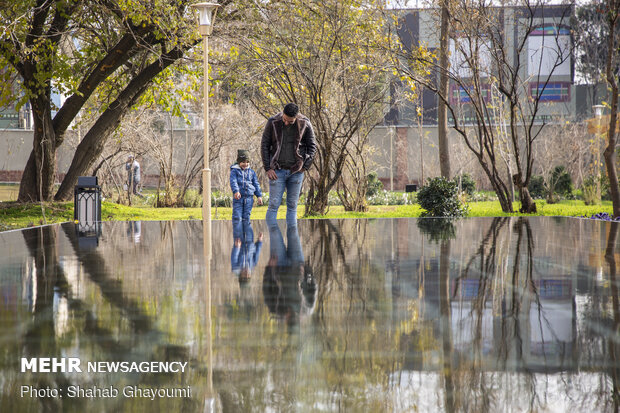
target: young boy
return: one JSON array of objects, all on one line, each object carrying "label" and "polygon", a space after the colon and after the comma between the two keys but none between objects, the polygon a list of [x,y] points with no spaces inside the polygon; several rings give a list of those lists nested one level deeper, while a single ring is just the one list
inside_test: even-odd
[{"label": "young boy", "polygon": [[230,183],[233,194],[233,208],[232,217],[233,223],[241,221],[249,222],[250,216],[254,201],[252,197],[256,194],[259,206],[263,204],[261,191],[255,171],[250,168],[249,155],[249,151],[245,150],[238,150],[237,162],[230,167]]}]

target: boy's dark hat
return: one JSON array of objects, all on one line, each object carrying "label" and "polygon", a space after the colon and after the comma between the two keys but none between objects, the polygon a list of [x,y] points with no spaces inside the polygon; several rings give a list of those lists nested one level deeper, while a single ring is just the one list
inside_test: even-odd
[{"label": "boy's dark hat", "polygon": [[243,161],[249,161],[250,159],[249,151],[248,150],[240,149],[237,152],[237,163],[239,163]]}]

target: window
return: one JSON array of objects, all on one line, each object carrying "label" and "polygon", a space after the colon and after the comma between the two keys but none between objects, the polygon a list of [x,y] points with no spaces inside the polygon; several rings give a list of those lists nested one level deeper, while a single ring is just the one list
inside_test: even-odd
[{"label": "window", "polygon": [[570,53],[571,45],[570,30],[564,26],[546,25],[541,25],[531,32],[528,41],[528,72],[530,76],[571,75],[571,62]]},{"label": "window", "polygon": [[530,84],[530,93],[533,98],[540,97],[541,102],[547,101],[548,102],[562,102],[570,100],[570,83],[566,82],[551,82],[547,84],[541,83],[534,83]]},{"label": "window", "polygon": [[477,39],[473,40],[465,37],[460,37],[456,39],[450,39],[450,65],[453,70],[459,77],[464,78],[472,77],[473,73],[469,61],[475,62],[478,70],[481,77],[487,77],[490,75],[491,61],[491,42],[486,39]]},{"label": "window", "polygon": [[[450,104],[465,103],[470,103],[471,99],[470,95],[473,95],[474,91],[473,86],[463,87],[464,86],[450,85]],[[484,101],[489,103],[490,99],[490,87],[488,84],[484,84],[479,88],[481,88],[480,92]],[[469,89],[469,95],[467,92]]]}]

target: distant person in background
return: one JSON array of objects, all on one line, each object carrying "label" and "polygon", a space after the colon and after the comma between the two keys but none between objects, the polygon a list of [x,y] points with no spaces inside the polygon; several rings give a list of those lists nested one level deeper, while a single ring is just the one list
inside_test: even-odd
[{"label": "distant person in background", "polygon": [[132,193],[140,197],[143,197],[139,190],[140,181],[141,177],[140,170],[140,166],[139,162],[135,159],[134,155],[129,155],[125,167],[128,174],[127,183],[128,191],[130,194]]}]

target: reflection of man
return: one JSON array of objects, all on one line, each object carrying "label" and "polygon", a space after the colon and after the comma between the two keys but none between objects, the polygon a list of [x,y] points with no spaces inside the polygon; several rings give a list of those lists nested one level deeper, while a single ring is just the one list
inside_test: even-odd
[{"label": "reflection of man", "polygon": [[300,314],[308,314],[313,312],[316,295],[316,284],[309,266],[304,265],[304,258],[297,225],[287,226],[287,245],[285,245],[282,233],[274,220],[268,221],[270,237],[270,258],[264,274],[263,285],[264,300],[270,311],[287,322],[288,326],[298,324]]},{"label": "reflection of man", "polygon": [[140,166],[139,162],[135,159],[134,155],[129,155],[125,167],[128,174],[127,182],[128,188],[129,193],[132,193],[141,197],[143,196],[139,191],[140,180],[141,178],[140,170]]},{"label": "reflection of man", "polygon": [[268,119],[261,139],[261,154],[263,165],[269,179],[269,201],[267,215],[267,219],[275,219],[279,207],[282,201],[284,190],[287,194],[286,198],[287,208],[286,219],[289,224],[296,223],[297,206],[305,171],[311,167],[316,151],[316,145],[313,129],[309,119],[300,113],[297,104],[289,103],[284,107],[283,111]]},{"label": "reflection of man", "polygon": [[233,234],[234,242],[231,254],[231,265],[233,273],[239,276],[239,283],[242,284],[246,283],[250,280],[252,271],[256,265],[258,261],[262,247],[263,235],[261,231],[255,244],[254,242],[254,234],[250,221],[238,221],[233,224]]}]

